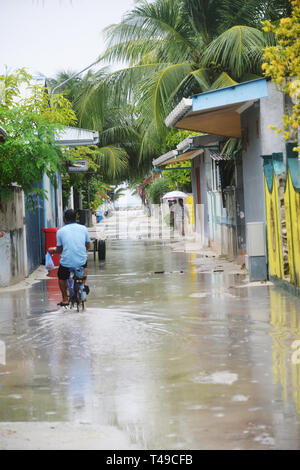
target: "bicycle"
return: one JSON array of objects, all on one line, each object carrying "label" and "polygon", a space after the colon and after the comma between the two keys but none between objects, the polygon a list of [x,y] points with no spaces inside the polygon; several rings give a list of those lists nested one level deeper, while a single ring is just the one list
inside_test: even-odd
[{"label": "bicycle", "polygon": [[70,276],[67,282],[68,293],[69,301],[70,308],[73,308],[76,304],[77,312],[81,311],[87,310],[85,305],[87,297],[88,291],[87,293],[88,288],[84,284],[86,277],[84,274],[84,267],[76,269],[70,269]]}]

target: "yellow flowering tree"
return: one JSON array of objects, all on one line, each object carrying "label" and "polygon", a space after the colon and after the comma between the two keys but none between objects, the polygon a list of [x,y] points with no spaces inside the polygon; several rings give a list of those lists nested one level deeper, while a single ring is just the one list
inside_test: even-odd
[{"label": "yellow flowering tree", "polygon": [[[265,75],[270,77],[284,93],[291,97],[292,105],[283,116],[283,126],[279,128],[271,125],[269,127],[276,130],[277,133],[284,132],[284,139],[297,141],[297,133],[300,122],[300,105],[299,101],[300,85],[300,0],[291,0],[292,8],[291,16],[281,19],[279,23],[273,24],[268,21],[263,21],[263,27],[264,31],[274,33],[276,40],[276,45],[272,46],[266,48],[264,54],[264,63],[261,65]],[[293,150],[299,151],[300,147],[297,147]]]}]

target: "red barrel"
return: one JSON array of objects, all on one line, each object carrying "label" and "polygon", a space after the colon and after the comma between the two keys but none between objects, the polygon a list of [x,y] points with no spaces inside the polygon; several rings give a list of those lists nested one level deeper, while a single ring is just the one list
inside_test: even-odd
[{"label": "red barrel", "polygon": [[[45,233],[45,253],[47,253],[49,248],[52,247],[56,247],[57,245],[57,231],[60,229],[56,227],[48,227],[50,228],[45,228],[41,230]],[[59,266],[59,264],[60,256],[57,254],[53,254],[52,257],[55,266]]]}]

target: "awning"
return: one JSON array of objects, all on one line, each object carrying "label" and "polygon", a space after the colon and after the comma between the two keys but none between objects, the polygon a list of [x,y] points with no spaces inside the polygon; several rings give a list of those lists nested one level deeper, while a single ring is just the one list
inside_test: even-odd
[{"label": "awning", "polygon": [[196,149],[192,150],[189,150],[191,151],[185,153],[179,154],[175,157],[170,159],[167,161],[165,161],[163,165],[168,165],[174,163],[182,162],[186,161],[191,160],[199,155],[201,155],[202,154],[204,150],[202,149]]},{"label": "awning", "polygon": [[230,156],[224,155],[220,155],[222,154],[218,152],[213,150],[209,150],[209,155],[213,160],[218,161],[231,160]]},{"label": "awning", "polygon": [[166,126],[170,127],[174,127],[173,124],[174,122],[179,120],[181,118],[191,109],[192,105],[192,100],[191,98],[185,99],[187,98],[183,98],[180,102],[169,115],[166,119],[165,122]]},{"label": "awning", "polygon": [[84,129],[73,127],[68,127],[64,130],[63,130],[55,140],[55,144],[71,147],[95,145],[99,142],[99,135],[97,131]]},{"label": "awning", "polygon": [[205,151],[203,150],[207,148],[211,150],[219,151],[219,142],[225,138],[222,136],[218,136],[203,134],[204,135],[191,136],[185,139],[177,145],[176,149],[161,156],[152,162],[154,167],[165,166],[174,163],[187,161],[191,160],[200,155]]},{"label": "awning", "polygon": [[166,152],[168,153],[162,155],[156,159],[155,158],[152,162],[153,166],[155,166],[166,165],[169,160],[173,160],[178,155],[178,151],[177,150],[173,150],[169,152]]},{"label": "awning", "polygon": [[189,100],[183,99],[174,109],[165,120],[166,126],[182,129],[216,135],[241,138],[241,123],[240,114],[257,100],[264,97],[268,96],[267,80],[263,78],[196,95]]},{"label": "awning", "polygon": [[219,149],[219,142],[224,140],[223,136],[218,136],[207,134],[203,134],[195,136],[191,136],[179,143],[176,148],[179,154],[190,153],[196,150],[208,148],[210,149],[212,148]]}]

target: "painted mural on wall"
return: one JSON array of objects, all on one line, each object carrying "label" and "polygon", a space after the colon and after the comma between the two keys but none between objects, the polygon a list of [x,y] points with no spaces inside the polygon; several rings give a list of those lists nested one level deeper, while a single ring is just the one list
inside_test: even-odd
[{"label": "painted mural on wall", "polygon": [[266,205],[267,227],[269,272],[270,278],[276,278],[287,282],[294,287],[296,292],[299,293],[300,285],[300,161],[297,154],[291,150],[295,144],[287,144],[287,164],[285,169],[282,153],[275,153],[263,156],[264,160],[265,196]]}]

